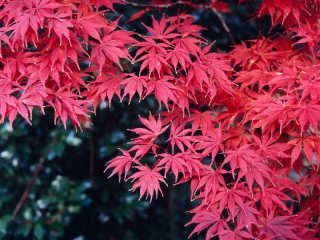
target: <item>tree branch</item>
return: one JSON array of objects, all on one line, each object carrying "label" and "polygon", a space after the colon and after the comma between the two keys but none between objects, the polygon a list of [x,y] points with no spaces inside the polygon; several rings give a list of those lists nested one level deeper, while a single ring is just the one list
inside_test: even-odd
[{"label": "tree branch", "polygon": [[234,39],[230,30],[222,16],[216,9],[212,8],[210,9],[213,14],[217,17],[220,23],[220,24],[224,30],[227,34],[230,41],[233,45],[236,45],[235,39]]},{"label": "tree branch", "polygon": [[125,0],[121,0],[122,3],[133,6],[137,7],[141,7],[158,8],[168,8],[173,7],[179,5],[184,5],[193,6],[194,8],[194,4],[190,3],[191,2],[181,1],[180,0],[178,1],[169,3],[157,4],[153,4],[137,3]]},{"label": "tree branch", "polygon": [[14,220],[17,216],[24,205],[26,201],[36,180],[43,167],[46,160],[46,158],[41,158],[39,163],[38,163],[34,172],[25,189],[23,193],[20,198],[20,199],[15,208],[12,214],[12,219]]}]

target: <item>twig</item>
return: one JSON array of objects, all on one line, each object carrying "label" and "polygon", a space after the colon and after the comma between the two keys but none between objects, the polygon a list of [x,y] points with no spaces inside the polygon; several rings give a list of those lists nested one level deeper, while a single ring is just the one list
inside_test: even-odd
[{"label": "twig", "polygon": [[158,8],[168,8],[173,7],[179,5],[186,5],[193,6],[195,5],[189,2],[179,0],[179,1],[169,3],[157,4],[151,4],[137,3],[125,0],[121,0],[122,3],[133,6],[137,7],[141,7]]},{"label": "twig", "polygon": [[222,27],[227,34],[230,41],[233,45],[236,45],[235,39],[234,39],[230,30],[222,16],[216,9],[212,8],[211,9],[212,13],[217,17]]},{"label": "twig", "polygon": [[37,165],[35,170],[24,191],[20,198],[20,199],[14,210],[12,214],[12,219],[14,220],[17,216],[24,205],[37,178],[43,167],[46,160],[45,158],[41,158],[38,164]]}]

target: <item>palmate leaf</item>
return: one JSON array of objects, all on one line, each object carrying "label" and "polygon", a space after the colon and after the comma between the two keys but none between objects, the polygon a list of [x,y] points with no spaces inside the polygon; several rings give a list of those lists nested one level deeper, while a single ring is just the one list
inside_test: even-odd
[{"label": "palmate leaf", "polygon": [[181,152],[185,152],[185,149],[193,150],[194,152],[193,144],[196,140],[196,138],[192,136],[190,136],[190,134],[192,130],[190,129],[184,129],[184,126],[182,125],[176,127],[174,124],[171,124],[170,129],[170,136],[167,141],[169,142],[171,146],[172,151],[173,153],[176,146]]},{"label": "palmate leaf", "polygon": [[265,225],[263,227],[262,232],[267,238],[268,239],[278,238],[279,239],[286,239],[303,240],[299,236],[296,231],[298,226],[292,221],[296,216],[291,215],[285,216],[274,216],[274,212],[272,211],[267,218],[266,221]]},{"label": "palmate leaf", "polygon": [[238,207],[236,211],[237,219],[237,223],[241,225],[239,226],[244,226],[252,224],[257,225],[258,223],[258,218],[260,218],[262,214],[256,209],[256,206],[254,202],[246,201],[243,208]]},{"label": "palmate leaf", "polygon": [[[271,38],[264,38],[250,41],[250,47],[247,47],[245,43],[243,43],[240,45],[236,45],[234,50],[230,52],[232,62],[234,66],[241,66],[245,70],[256,70],[254,69],[266,70],[271,69],[282,62],[284,57],[286,53],[277,48],[280,48],[280,41],[276,40],[272,41]],[[274,51],[275,47],[278,51]]]},{"label": "palmate leaf", "polygon": [[272,132],[270,133],[266,133],[259,137],[258,136],[254,134],[252,135],[253,139],[253,143],[254,142],[256,146],[257,151],[256,149],[257,154],[267,159],[271,159],[275,161],[279,161],[280,158],[289,158],[290,156],[284,152],[290,149],[290,145],[287,143],[280,143],[278,142],[280,137],[281,136],[279,132]]},{"label": "palmate leaf", "polygon": [[302,11],[307,11],[304,5],[301,1],[297,0],[264,0],[260,8],[259,15],[260,16],[264,16],[267,12],[271,17],[272,25],[274,26],[279,23],[282,22],[282,23],[291,15],[298,24],[300,24],[300,15]]},{"label": "palmate leaf", "polygon": [[124,172],[124,179],[126,179],[131,166],[134,160],[131,156],[129,152],[121,149],[119,149],[123,155],[124,156],[118,156],[112,159],[111,161],[107,162],[105,170],[106,171],[111,168],[114,168],[109,176],[109,178],[116,174],[118,174],[119,180],[120,182],[121,178],[121,176]]},{"label": "palmate leaf", "polygon": [[55,116],[54,118],[55,124],[59,118],[66,129],[66,124],[68,117],[75,127],[82,129],[82,123],[90,124],[91,123],[88,117],[89,110],[83,106],[88,102],[80,99],[78,95],[70,91],[70,85],[61,88],[55,92],[51,92],[49,99],[51,100],[47,100],[48,104],[55,109]]},{"label": "palmate leaf", "polygon": [[319,24],[317,21],[311,22],[313,21],[306,21],[306,23],[302,23],[302,26],[293,28],[292,31],[297,35],[295,36],[300,38],[299,39],[295,44],[307,44],[311,53],[316,56],[319,55],[319,51],[320,43],[319,45],[320,37],[319,32],[320,32],[319,28]]},{"label": "palmate leaf", "polygon": [[281,191],[281,187],[273,188],[275,187],[266,187],[268,188],[264,188],[264,192],[258,190],[254,196],[255,199],[259,200],[261,204],[263,209],[265,209],[268,213],[272,211],[277,207],[286,211],[289,213],[291,213],[290,209],[286,206],[285,201],[289,202],[294,200],[293,199],[289,197]]},{"label": "palmate leaf", "polygon": [[232,229],[228,228],[221,231],[218,234],[220,240],[231,240],[229,239],[236,240],[251,239],[255,238],[246,230],[246,225],[242,224],[238,224],[236,228],[234,229]]},{"label": "palmate leaf", "polygon": [[165,183],[163,184],[167,185],[165,179],[164,181],[164,177],[158,172],[162,169],[158,167],[151,169],[147,166],[136,166],[135,168],[139,170],[139,171],[130,176],[128,179],[134,181],[133,187],[130,190],[134,191],[139,188],[140,190],[140,196],[139,200],[145,193],[147,198],[149,197],[151,202],[155,193],[157,199],[158,193],[159,191],[163,196],[163,193],[160,186],[160,182]]},{"label": "palmate leaf", "polygon": [[73,27],[73,25],[70,21],[66,19],[69,15],[66,13],[59,13],[61,14],[56,14],[49,19],[48,20],[48,30],[50,35],[53,31],[59,38],[61,44],[62,42],[62,37],[65,37],[69,42],[70,40],[70,34],[69,29]]},{"label": "palmate leaf", "polygon": [[289,147],[290,145],[292,149],[291,152],[291,165],[292,167],[299,158],[300,158],[303,153],[310,164],[312,165],[316,164],[319,165],[320,157],[320,140],[319,136],[310,135],[306,134],[305,136],[302,136],[296,133],[292,132],[291,133],[291,134],[294,138],[289,141],[288,140]]},{"label": "palmate leaf", "polygon": [[175,46],[173,50],[168,50],[168,53],[166,57],[166,60],[170,60],[171,64],[172,64],[175,71],[176,72],[178,72],[178,64],[180,64],[180,65],[185,72],[187,68],[192,62],[189,53],[187,50],[178,46]]},{"label": "palmate leaf", "polygon": [[196,233],[199,233],[204,230],[207,230],[206,236],[206,240],[208,240],[223,230],[228,228],[227,222],[222,218],[220,213],[215,209],[214,208],[210,208],[207,210],[199,210],[195,212],[195,214],[191,220],[191,221],[186,224],[186,226],[190,225],[191,224],[197,224],[197,225],[194,229],[189,236],[189,238]]},{"label": "palmate leaf", "polygon": [[196,109],[191,109],[191,114],[187,119],[187,121],[192,121],[192,129],[191,127],[192,133],[194,133],[199,129],[201,130],[204,135],[207,135],[209,131],[207,130],[211,128],[211,127],[216,121],[216,119],[214,115],[214,112],[210,111],[207,111],[201,112]]},{"label": "palmate leaf", "polygon": [[177,104],[178,102],[178,95],[179,94],[175,93],[181,90],[171,82],[172,78],[173,77],[167,76],[163,76],[162,78],[158,80],[154,79],[151,79],[148,83],[146,94],[147,95],[154,93],[154,95],[159,104],[159,108],[163,102],[167,109],[169,109],[169,101],[173,101],[172,102]]},{"label": "palmate leaf", "polygon": [[159,54],[151,54],[149,53],[145,55],[136,60],[138,61],[142,61],[139,74],[141,74],[142,71],[147,68],[149,72],[149,75],[151,75],[151,73],[155,72],[158,74],[159,78],[163,75],[164,68],[169,67],[169,65],[166,60],[165,57],[165,55]]},{"label": "palmate leaf", "polygon": [[222,187],[226,187],[226,183],[222,174],[229,173],[225,170],[221,169],[214,170],[211,168],[207,168],[205,174],[201,174],[201,176],[193,179],[195,187],[194,193],[192,194],[197,195],[198,191],[200,195],[204,193],[204,202],[206,203],[210,203],[211,199],[214,198],[221,186]]},{"label": "palmate leaf", "polygon": [[149,119],[144,118],[140,116],[139,115],[140,122],[148,129],[144,128],[139,128],[131,129],[130,131],[134,132],[139,135],[138,139],[149,140],[150,142],[153,141],[160,135],[169,127],[167,126],[163,127],[160,119],[156,120],[150,113],[149,115]]},{"label": "palmate leaf", "polygon": [[119,97],[120,100],[121,96],[121,88],[120,84],[123,80],[125,78],[126,74],[119,72],[119,71],[116,67],[112,66],[111,65],[108,71],[105,75],[99,75],[89,86],[89,90],[87,96],[88,99],[93,101],[94,109],[96,109],[99,103],[99,102],[103,102],[106,98],[108,98],[109,106],[111,105],[111,102],[114,96],[115,95]]},{"label": "palmate leaf", "polygon": [[296,111],[294,111],[294,116],[296,117],[301,129],[301,131],[305,131],[310,125],[317,133],[319,129],[320,117],[320,106],[317,101],[312,101],[310,102],[304,102],[300,104],[296,107]]},{"label": "palmate leaf", "polygon": [[224,151],[224,147],[222,143],[222,136],[221,129],[219,128],[214,131],[212,130],[208,130],[205,135],[197,137],[197,141],[194,147],[195,150],[201,150],[202,154],[206,156],[210,154],[211,156],[211,160],[210,167],[213,163],[214,159],[216,156],[219,150]]},{"label": "palmate leaf", "polygon": [[319,82],[315,81],[303,81],[299,88],[298,89],[303,91],[302,93],[301,100],[305,100],[303,99],[309,96],[311,100],[316,100],[320,98],[320,86]]},{"label": "palmate leaf", "polygon": [[127,49],[124,45],[124,44],[128,43],[124,41],[124,38],[120,38],[114,37],[118,35],[114,33],[111,33],[102,37],[102,44],[100,45],[101,49],[105,56],[115,63],[121,68],[122,68],[121,64],[120,63],[120,58],[126,59],[130,60],[130,56],[127,51]]},{"label": "palmate leaf", "polygon": [[278,98],[273,98],[270,96],[260,95],[257,99],[251,102],[247,115],[245,120],[252,120],[252,128],[261,128],[263,129],[267,127],[280,127],[280,134],[283,128],[291,122],[295,120],[294,112],[294,108],[297,103],[296,97],[292,96],[291,97],[287,96],[282,96]]},{"label": "palmate leaf", "polygon": [[35,106],[39,107],[41,110],[43,114],[44,112],[44,98],[45,100],[48,96],[48,94],[46,88],[41,83],[37,82],[34,84],[27,85],[23,93],[19,99],[19,101],[20,101],[26,105],[31,110]]},{"label": "palmate leaf", "polygon": [[211,199],[210,205],[215,206],[218,208],[219,212],[223,212],[227,208],[230,215],[230,219],[234,220],[236,216],[236,212],[237,208],[241,208],[241,209],[245,210],[245,199],[250,198],[249,194],[240,188],[233,188],[221,187],[217,190],[217,194]]},{"label": "palmate leaf", "polygon": [[147,84],[148,78],[144,76],[137,76],[133,74],[131,74],[121,82],[121,85],[124,86],[124,89],[122,97],[123,98],[127,95],[129,95],[129,105],[135,93],[138,93],[140,102],[142,98],[144,90],[148,88]]},{"label": "palmate leaf", "polygon": [[107,61],[108,64],[115,63],[121,70],[122,68],[120,63],[120,59],[132,60],[125,45],[125,44],[129,44],[135,42],[130,33],[122,30],[114,30],[117,26],[118,21],[114,21],[113,23],[104,27],[103,33],[103,37],[101,37],[101,42],[97,45],[93,40],[89,42],[94,46],[91,52],[90,61],[97,61],[100,68],[100,74],[102,74],[104,65]]},{"label": "palmate leaf", "polygon": [[315,192],[320,190],[320,176],[318,175],[316,170],[313,170],[307,175],[303,177],[299,180],[302,184],[302,186],[309,186],[309,190],[311,194]]},{"label": "palmate leaf", "polygon": [[164,42],[165,43],[170,44],[170,39],[172,39],[176,38],[180,36],[180,34],[176,33],[176,27],[177,26],[173,25],[167,27],[167,20],[164,15],[163,15],[159,23],[153,16],[152,21],[152,27],[149,27],[145,25],[144,26],[151,34],[151,38],[155,40],[158,39]]},{"label": "palmate leaf", "polygon": [[194,175],[199,177],[203,171],[206,167],[206,165],[202,164],[201,160],[203,159],[203,156],[194,152],[189,149],[186,150],[186,151],[182,153],[178,153],[177,155],[183,157],[185,160],[187,165],[187,169],[188,169],[190,175]]},{"label": "palmate leaf", "polygon": [[182,173],[184,177],[186,172],[187,172],[188,166],[185,160],[185,159],[178,155],[173,155],[165,153],[163,153],[158,155],[161,157],[157,164],[157,166],[164,166],[165,171],[165,175],[164,173],[165,177],[170,170],[173,174],[174,174],[176,183],[179,173]]},{"label": "palmate leaf", "polygon": [[265,178],[269,182],[273,184],[272,176],[272,172],[270,168],[264,163],[262,157],[252,150],[251,150],[249,145],[243,145],[237,151],[231,150],[226,151],[228,155],[225,159],[222,166],[228,163],[230,163],[231,170],[233,175],[235,175],[235,170],[239,168],[237,179],[237,183],[242,177],[246,176],[246,181],[248,185],[251,193],[254,181],[258,184],[263,192],[265,187]]},{"label": "palmate leaf", "polygon": [[85,8],[82,9],[81,8],[77,15],[76,23],[79,24],[79,30],[81,33],[81,35],[87,43],[89,40],[89,36],[101,42],[101,33],[99,32],[101,28],[107,27],[108,25],[105,18],[103,16],[102,12],[94,12],[88,11],[87,12]]}]

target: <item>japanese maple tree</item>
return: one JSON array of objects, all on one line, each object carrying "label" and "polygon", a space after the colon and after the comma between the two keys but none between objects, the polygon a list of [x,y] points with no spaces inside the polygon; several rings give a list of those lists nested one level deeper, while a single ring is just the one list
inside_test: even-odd
[{"label": "japanese maple tree", "polygon": [[[320,239],[320,211],[320,140],[319,136],[320,112],[320,0],[265,0],[257,2],[253,0],[239,0],[238,4],[252,4],[256,9],[256,14],[251,17],[251,22],[263,17],[271,20],[270,31],[277,29],[277,34],[272,34],[236,44],[220,12],[232,12],[229,6],[230,1],[211,0],[195,1],[156,0],[150,1],[105,0],[0,0],[0,122],[8,121],[12,125],[18,114],[31,124],[33,114],[44,113],[51,107],[54,111],[54,122],[60,121],[67,128],[67,120],[80,129],[91,124],[90,117],[101,103],[110,105],[113,100],[154,98],[159,106],[158,111],[139,117],[141,125],[129,130],[137,136],[130,141],[128,149],[120,149],[120,154],[106,164],[106,172],[133,182],[132,189],[151,200],[160,195],[167,184],[166,176],[172,174],[177,184],[190,184],[191,200],[197,200],[199,206],[189,211],[195,215],[187,224],[195,227],[190,236],[205,230],[207,240],[215,236],[224,239]],[[214,14],[229,37],[230,51],[213,51],[215,45],[207,41],[202,34],[204,28],[195,24],[189,9],[196,9]],[[150,17],[148,22],[143,23],[146,33],[126,30],[126,25],[120,25],[120,17],[114,19],[117,4],[126,4],[137,9],[136,13],[129,17],[129,22],[136,21],[149,12],[161,10],[160,17]],[[175,15],[165,13],[167,8],[186,7],[186,11],[177,11]]]}]

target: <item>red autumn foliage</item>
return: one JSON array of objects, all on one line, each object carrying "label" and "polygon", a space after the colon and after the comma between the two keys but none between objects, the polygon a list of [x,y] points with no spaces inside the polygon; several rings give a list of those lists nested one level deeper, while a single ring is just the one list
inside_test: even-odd
[{"label": "red autumn foliage", "polygon": [[[152,200],[166,184],[166,176],[172,172],[177,183],[190,184],[191,198],[199,201],[199,206],[191,211],[194,215],[187,225],[196,224],[191,235],[206,230],[206,239],[216,236],[222,239],[319,239],[320,215],[320,186],[319,182],[320,148],[319,130],[320,118],[320,0],[263,0],[257,12],[256,18],[267,16],[271,19],[272,29],[280,26],[284,29],[281,34],[255,39],[233,46],[231,52],[217,54],[201,35],[202,27],[193,24],[193,17],[184,12],[171,17],[164,14],[160,19],[152,18],[151,23],[143,24],[148,34],[144,35],[118,27],[120,18],[111,21],[108,14],[115,11],[115,4],[127,4],[142,8],[128,21],[135,21],[154,8],[165,9],[172,6],[182,5],[219,14],[217,11],[232,12],[228,7],[228,1],[205,1],[201,4],[189,0],[181,1],[149,1],[142,3],[119,0],[0,0],[0,106],[1,124],[7,119],[11,127],[18,114],[31,124],[33,109],[39,109],[44,113],[46,108],[52,107],[55,113],[54,121],[61,121],[65,127],[68,119],[77,128],[90,124],[89,115],[102,102],[116,98],[120,100],[128,96],[130,101],[137,94],[140,100],[148,96],[156,99],[162,111],[140,118],[142,126],[129,130],[138,135],[130,143],[130,148],[107,163],[106,170],[112,169],[111,174],[134,180],[132,190],[139,189],[141,198],[144,194]],[[133,63],[138,70],[129,73],[123,65]],[[239,0],[239,4],[247,4],[252,0]],[[141,161],[148,156],[149,162]]]}]

